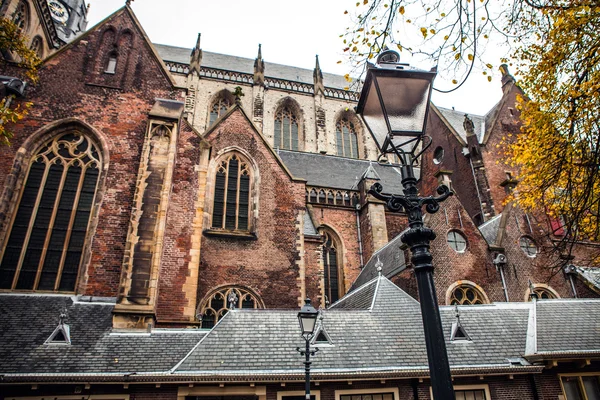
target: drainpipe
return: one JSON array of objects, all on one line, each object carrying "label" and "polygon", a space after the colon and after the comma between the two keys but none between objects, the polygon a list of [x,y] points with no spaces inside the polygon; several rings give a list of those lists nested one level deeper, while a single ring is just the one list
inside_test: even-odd
[{"label": "drainpipe", "polygon": [[356,204],[355,207],[356,219],[357,223],[357,227],[358,243],[359,247],[360,265],[360,269],[362,270],[364,266],[363,252],[362,239],[361,229],[360,216],[360,211],[361,207],[360,204]]},{"label": "drainpipe", "polygon": [[571,264],[564,267],[564,273],[568,276],[571,287],[574,297],[574,298],[578,298],[577,291],[575,285],[573,276],[576,272],[576,267]]},{"label": "drainpipe", "polygon": [[498,253],[493,260],[493,264],[497,267],[496,268],[499,272],[501,277],[503,290],[505,295],[506,302],[509,302],[509,299],[507,287],[504,272],[504,268],[507,262],[507,259],[505,255],[501,253]]},{"label": "drainpipe", "polygon": [[[419,396],[418,395],[418,379],[413,379],[412,378],[411,383],[413,394],[413,400],[418,400]],[[536,400],[538,400],[537,398]]]},{"label": "drainpipe", "polygon": [[530,374],[529,377],[529,379],[534,400],[540,400],[540,399],[534,375]]}]

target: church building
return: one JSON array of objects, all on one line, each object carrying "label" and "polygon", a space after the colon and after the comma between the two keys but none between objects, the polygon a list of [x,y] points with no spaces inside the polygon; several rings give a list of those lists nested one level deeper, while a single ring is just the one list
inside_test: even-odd
[{"label": "church building", "polygon": [[[315,400],[428,400],[432,398],[419,299],[409,250],[399,239],[408,226],[405,212],[392,212],[368,190],[379,182],[387,194],[402,194],[402,178],[397,158],[380,158],[376,144],[355,109],[360,94],[348,89],[344,77],[323,72],[316,56],[314,70],[271,63],[259,44],[255,60],[203,50],[200,34],[193,49],[152,43],[128,4],[88,30],[85,0],[4,0],[0,14],[14,21],[31,38],[30,45],[43,60],[37,84],[28,85],[13,101],[34,103],[25,119],[6,126],[15,135],[0,150],[0,400],[125,400],[161,398],[175,400],[302,400],[305,365],[295,348],[303,345],[296,314],[307,297],[321,311],[312,345],[320,350],[313,358],[312,391]],[[433,140],[417,165],[421,195],[433,195],[439,183],[448,185],[455,193],[424,221],[437,235],[431,244],[435,282],[457,400],[600,400],[600,272],[589,264],[589,255],[598,243],[579,243],[568,257],[548,250],[565,235],[559,222],[526,212],[506,198],[518,188],[517,173],[504,163],[504,138],[521,132],[516,97],[524,94],[505,65],[501,67],[503,98],[485,116],[471,115],[432,104],[426,132]],[[0,75],[26,80],[24,72],[6,54]]]}]

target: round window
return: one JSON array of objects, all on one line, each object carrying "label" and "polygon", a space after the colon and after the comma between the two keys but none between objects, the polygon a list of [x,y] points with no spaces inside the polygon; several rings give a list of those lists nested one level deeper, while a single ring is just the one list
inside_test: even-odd
[{"label": "round window", "polygon": [[433,160],[435,164],[439,164],[442,162],[444,155],[444,149],[440,146],[439,146],[434,150]]},{"label": "round window", "polygon": [[520,246],[523,252],[529,257],[534,257],[538,254],[538,249],[536,243],[530,238],[526,236],[524,236],[520,238]]},{"label": "round window", "polygon": [[465,236],[461,232],[457,231],[450,231],[447,235],[447,241],[449,246],[456,252],[461,253],[465,251],[467,247],[467,241]]}]

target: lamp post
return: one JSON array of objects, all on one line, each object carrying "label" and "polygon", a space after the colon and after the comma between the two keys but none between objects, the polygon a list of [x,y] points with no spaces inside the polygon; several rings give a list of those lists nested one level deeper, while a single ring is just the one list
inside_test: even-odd
[{"label": "lamp post", "polygon": [[311,304],[311,300],[307,298],[304,305],[298,313],[298,318],[301,331],[301,335],[305,340],[305,350],[298,348],[296,349],[300,354],[305,356],[305,400],[310,400],[310,364],[311,366],[310,356],[314,356],[318,349],[318,348],[311,350],[310,347],[310,340],[312,339],[316,325],[316,321],[318,316],[318,312]]},{"label": "lamp post", "polygon": [[436,213],[439,209],[439,203],[453,194],[446,185],[439,186],[437,192],[439,196],[420,197],[414,172],[414,166],[419,157],[431,144],[431,138],[425,135],[425,131],[433,82],[437,71],[422,71],[410,69],[407,64],[400,64],[398,52],[386,51],[379,55],[376,66],[369,63],[366,77],[357,108],[357,113],[361,115],[382,154],[396,154],[400,160],[403,190],[403,195],[385,195],[381,184],[375,183],[368,192],[376,198],[385,201],[391,211],[406,211],[408,218],[409,230],[402,235],[401,240],[410,247],[412,255],[411,259],[417,280],[433,395],[436,400],[454,400],[455,398],[433,277],[432,257],[429,250],[431,241],[436,237],[435,233],[423,224],[423,205],[428,213]]}]

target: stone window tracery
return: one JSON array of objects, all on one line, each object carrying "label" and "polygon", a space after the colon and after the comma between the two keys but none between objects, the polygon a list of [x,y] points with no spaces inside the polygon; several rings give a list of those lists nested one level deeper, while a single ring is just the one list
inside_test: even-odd
[{"label": "stone window tracery", "polygon": [[32,41],[30,48],[32,50],[33,50],[40,59],[43,58],[43,42],[40,36],[36,36]]},{"label": "stone window tracery", "polygon": [[489,300],[484,291],[477,285],[469,281],[459,281],[449,287],[446,297],[446,303],[449,305],[467,305],[488,304]]},{"label": "stone window tracery", "polygon": [[341,118],[336,125],[336,135],[337,155],[352,158],[359,158],[358,149],[358,142],[356,130],[353,123],[352,123],[346,118]]},{"label": "stone window tracery", "polygon": [[276,114],[274,126],[274,147],[276,148],[287,149],[296,151],[299,150],[299,128],[298,119],[294,113],[287,107],[284,107]]},{"label": "stone window tracery", "polygon": [[248,231],[249,229],[251,176],[249,165],[237,154],[233,154],[228,157],[220,161],[218,167],[215,178],[215,189],[213,207],[212,224],[212,228],[216,229]]},{"label": "stone window tracery", "polygon": [[[561,298],[558,294],[554,289],[549,286],[545,284],[532,284],[533,288],[533,292],[536,294],[538,299],[552,299]],[[531,288],[527,288],[525,295],[525,301],[531,301]]]},{"label": "stone window tracery", "polygon": [[209,120],[209,126],[212,126],[217,119],[221,116],[231,107],[232,103],[226,98],[221,97],[216,100],[213,104],[211,108]]},{"label": "stone window tracery", "polygon": [[27,31],[29,20],[29,12],[27,4],[21,0],[18,4],[12,19],[16,26],[22,30]]},{"label": "stone window tracery", "polygon": [[71,292],[75,291],[92,209],[95,197],[102,165],[100,153],[95,143],[86,136],[72,131],[58,136],[43,146],[32,159],[16,212],[8,232],[6,241],[0,257],[0,288],[5,289]]},{"label": "stone window tracery", "polygon": [[217,289],[208,295],[202,304],[198,317],[202,322],[202,328],[207,329],[211,329],[230,309],[255,309],[264,308],[262,302],[258,296],[249,289],[239,286],[227,286]]}]

